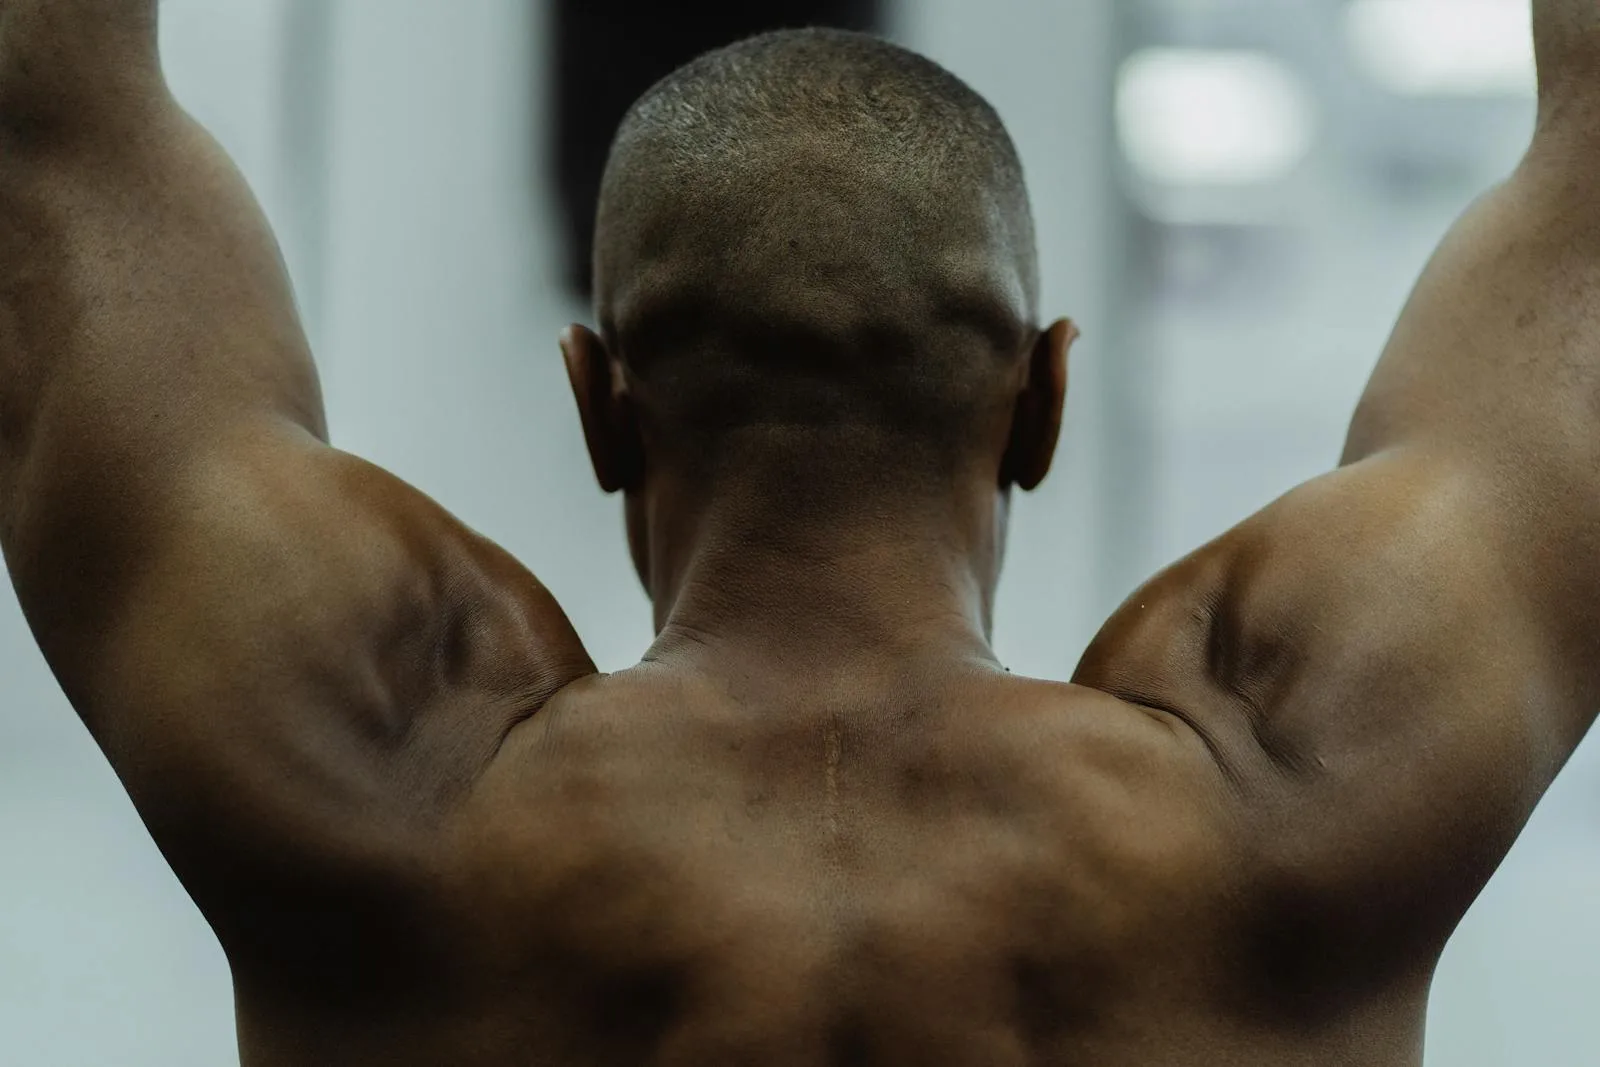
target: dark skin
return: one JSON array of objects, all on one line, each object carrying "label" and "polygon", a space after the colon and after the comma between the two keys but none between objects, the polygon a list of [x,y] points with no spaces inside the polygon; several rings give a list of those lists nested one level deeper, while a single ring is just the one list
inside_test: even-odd
[{"label": "dark skin", "polygon": [[1464,217],[1428,269],[1360,406],[1342,468],[1297,490],[1151,581],[1110,620],[1067,685],[1008,676],[989,651],[988,628],[1009,491],[1044,479],[1059,431],[1071,326],[1037,330],[1014,364],[1012,416],[945,494],[893,493],[871,515],[834,507],[818,522],[762,492],[761,471],[736,471],[707,491],[653,453],[626,370],[589,331],[570,330],[562,344],[601,485],[627,493],[634,554],[654,601],[661,638],[637,668],[601,676],[552,597],[520,565],[395,478],[326,445],[316,379],[272,239],[240,177],[165,93],[150,0],[0,0],[0,534],[13,583],[51,666],[226,950],[235,977],[242,1062],[249,1067],[325,1064],[1031,1064],[1417,1067],[1428,983],[1443,944],[1594,717],[1600,673],[1599,315],[1600,19],[1589,0],[1535,0],[1543,83],[1540,130],[1523,166]]}]

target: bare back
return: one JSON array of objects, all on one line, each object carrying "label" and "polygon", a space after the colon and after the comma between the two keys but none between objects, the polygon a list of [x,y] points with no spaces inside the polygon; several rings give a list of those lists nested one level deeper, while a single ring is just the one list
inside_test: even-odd
[{"label": "bare back", "polygon": [[[1199,739],[1167,718],[1082,688],[1027,681],[974,667],[918,677],[844,681],[839,699],[826,694],[748,702],[663,664],[576,681],[511,734],[471,798],[455,812],[411,904],[371,932],[386,951],[348,979],[386,993],[357,1012],[340,1011],[315,973],[297,974],[286,991],[239,976],[245,1064],[461,1062],[467,1048],[474,1063],[1051,1064],[1403,1064],[1417,1045],[1426,986],[1409,975],[1364,987],[1320,970],[1331,934],[1274,904],[1226,779]],[[347,907],[370,910],[370,888]]]},{"label": "bare back", "polygon": [[0,546],[32,629],[58,678],[230,957],[245,1067],[323,1064],[1046,1064],[1088,1067],[1417,1067],[1428,983],[1445,941],[1600,708],[1600,432],[1600,212],[1595,195],[1600,21],[1588,0],[1537,0],[1545,83],[1540,136],[1522,169],[1464,218],[1424,277],[1362,405],[1342,468],[1288,495],[1135,592],[1085,654],[1071,685],[1025,681],[906,636],[765,674],[736,659],[663,657],[602,677],[550,593],[514,560],[399,480],[327,445],[315,373],[272,240],[241,179],[160,83],[151,0],[0,0]]}]

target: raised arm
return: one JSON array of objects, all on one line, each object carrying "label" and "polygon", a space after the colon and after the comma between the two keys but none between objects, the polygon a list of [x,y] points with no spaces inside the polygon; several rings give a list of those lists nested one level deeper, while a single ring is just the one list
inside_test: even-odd
[{"label": "raised arm", "polygon": [[1448,465],[1468,496],[1460,519],[1506,573],[1509,615],[1544,653],[1565,697],[1546,726],[1565,756],[1600,710],[1600,496],[1600,6],[1589,0],[1534,0],[1541,87],[1537,133],[1525,159],[1508,181],[1482,198],[1454,228],[1422,276],[1355,415],[1344,462],[1388,454]]},{"label": "raised arm", "polygon": [[563,683],[593,669],[560,611],[530,575],[404,484],[326,445],[317,382],[276,246],[248,190],[221,151],[169,98],[156,59],[156,0],[0,0],[0,546],[32,629],[65,690],[124,781],[147,824],[237,962],[313,952],[334,885],[355,887],[356,915],[381,915],[383,872],[417,871],[426,835],[515,723]]},{"label": "raised arm", "polygon": [[1542,92],[1538,136],[1516,174],[1474,206],[1448,236],[1417,286],[1358,410],[1342,468],[1300,488],[1156,578],[1117,613],[1086,653],[1075,679],[1155,710],[1217,762],[1217,803],[1232,806],[1259,916],[1276,924],[1271,957],[1297,992],[1405,989],[1421,998],[1432,962],[1600,708],[1600,7],[1591,0],[1537,0]]},{"label": "raised arm", "polygon": [[137,572],[122,557],[162,533],[195,465],[238,440],[318,438],[324,435],[317,382],[275,244],[248,190],[219,148],[169,99],[157,64],[155,0],[0,0],[0,430],[0,494],[8,562],[37,635],[71,685],[78,657],[99,655],[81,640],[121,604],[118,595]]}]

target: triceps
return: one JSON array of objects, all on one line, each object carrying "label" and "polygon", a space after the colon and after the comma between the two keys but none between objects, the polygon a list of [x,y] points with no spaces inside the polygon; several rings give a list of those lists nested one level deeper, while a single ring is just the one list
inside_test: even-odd
[{"label": "triceps", "polygon": [[43,646],[55,631],[74,632],[160,537],[180,482],[196,462],[271,428],[296,427],[325,438],[319,387],[276,243],[247,185],[213,139],[171,102],[128,116],[115,137],[94,135],[8,154],[0,145],[0,537],[10,574]]}]

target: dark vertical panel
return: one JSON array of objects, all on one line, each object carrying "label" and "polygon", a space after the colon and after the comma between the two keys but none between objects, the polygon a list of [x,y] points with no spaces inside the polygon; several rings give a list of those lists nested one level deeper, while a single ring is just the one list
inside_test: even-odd
[{"label": "dark vertical panel", "polygon": [[590,250],[599,182],[612,137],[627,108],[654,82],[703,52],[753,34],[776,28],[820,25],[875,32],[881,24],[881,0],[764,0],[758,3],[709,0],[669,3],[658,0],[555,0],[554,63],[556,120],[548,125],[557,140],[552,155],[566,247],[567,276],[574,291],[587,296],[590,288]]}]

